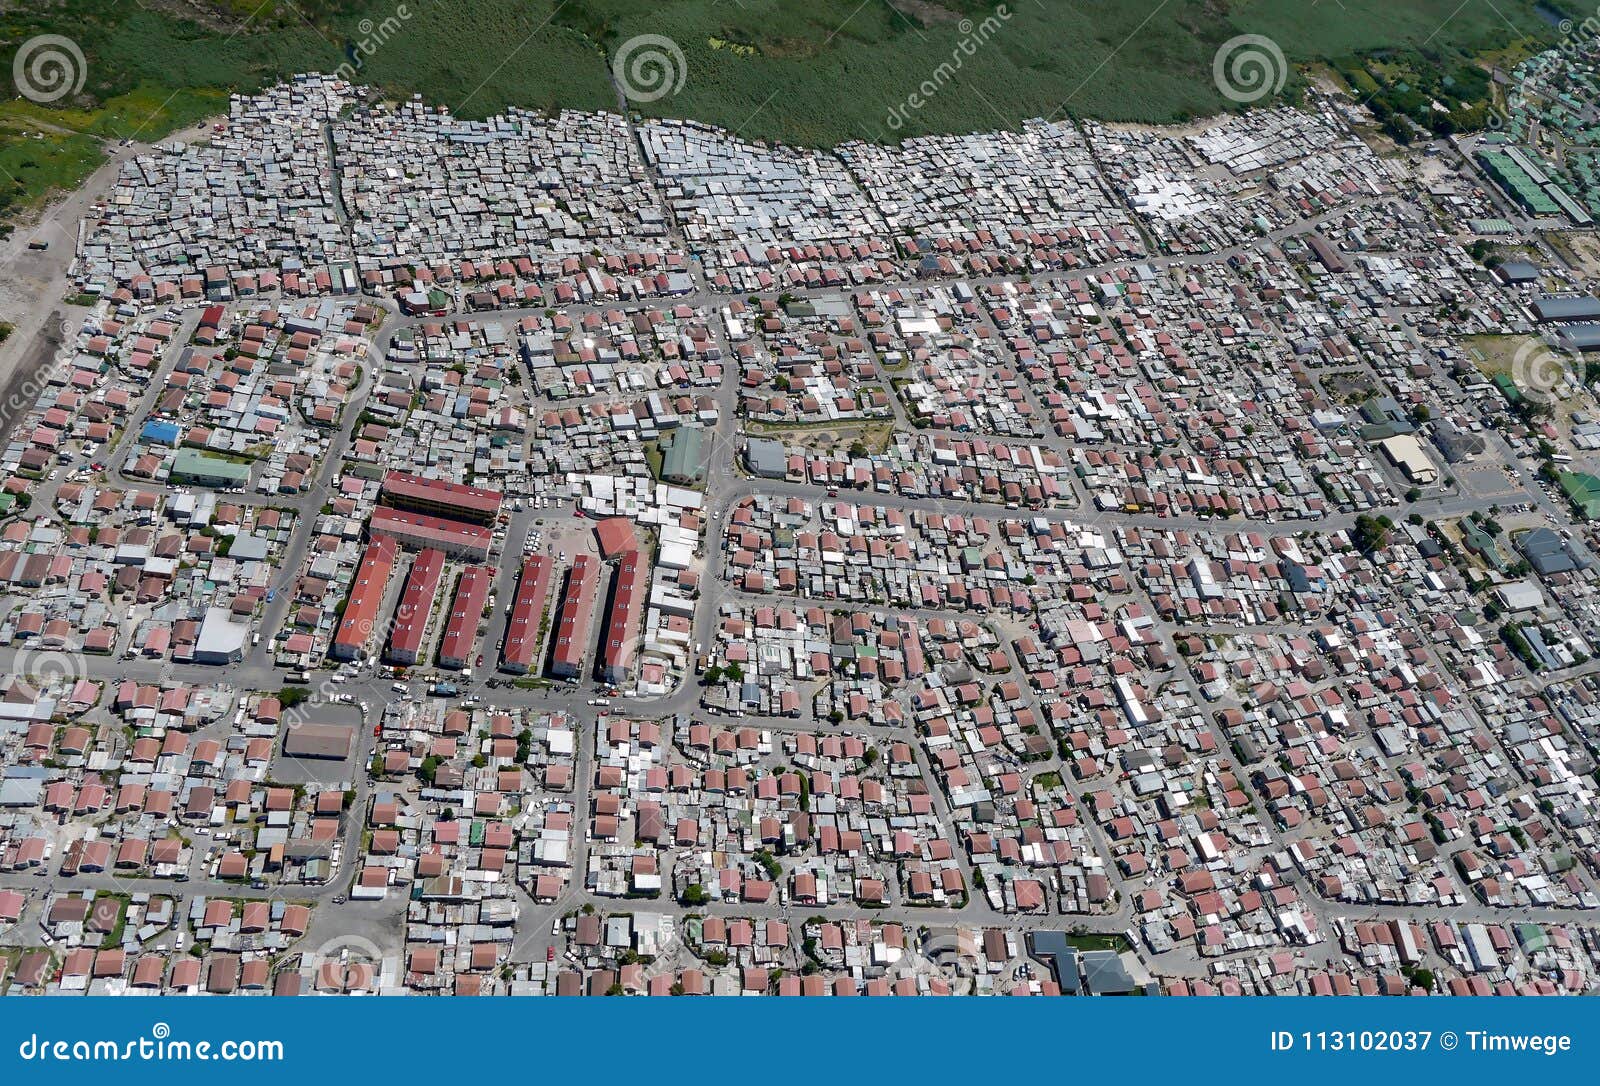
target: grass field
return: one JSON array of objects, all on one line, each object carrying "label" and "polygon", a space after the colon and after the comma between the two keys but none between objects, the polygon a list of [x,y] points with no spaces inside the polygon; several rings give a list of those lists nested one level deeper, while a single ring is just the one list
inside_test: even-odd
[{"label": "grass field", "polygon": [[[848,138],[891,139],[923,133],[1011,127],[1030,117],[1071,115],[1144,122],[1180,121],[1229,106],[1214,86],[1210,66],[1220,44],[1241,33],[1263,34],[1276,41],[1291,64],[1400,50],[1450,71],[1471,56],[1526,43],[1554,33],[1531,0],[1049,0],[723,0],[269,0],[37,0],[0,6],[0,78],[9,78],[15,49],[38,33],[71,37],[86,58],[82,91],[48,109],[16,98],[0,105],[0,215],[8,203],[28,203],[85,173],[84,137],[151,138],[222,107],[229,90],[251,91],[281,76],[362,59],[358,77],[396,94],[420,93],[467,116],[484,116],[513,104],[545,109],[613,107],[608,60],[626,41],[640,34],[666,35],[681,49],[683,82],[677,93],[635,107],[647,113],[698,118],[754,137],[825,146]],[[931,79],[936,89],[892,126],[887,118]]]},{"label": "grass field", "polygon": [[[609,99],[604,59],[637,34],[662,34],[676,41],[686,66],[680,92],[639,107],[645,112],[694,117],[755,137],[823,145],[849,138],[888,139],[911,134],[1016,126],[1026,117],[1068,115],[1163,123],[1211,113],[1229,105],[1213,85],[1211,63],[1220,44],[1241,33],[1264,34],[1278,42],[1290,64],[1408,46],[1420,48],[1442,65],[1552,29],[1524,0],[1322,0],[1011,0],[1002,6],[983,0],[472,0],[433,4],[414,0],[414,17],[378,52],[366,71],[383,85],[425,93],[478,116],[512,103],[590,106]],[[895,130],[887,116],[944,64],[949,79]],[[389,0],[361,0],[356,17],[380,18]],[[329,23],[350,34],[350,16],[335,16]],[[440,69],[441,53],[450,57],[448,74]]]}]

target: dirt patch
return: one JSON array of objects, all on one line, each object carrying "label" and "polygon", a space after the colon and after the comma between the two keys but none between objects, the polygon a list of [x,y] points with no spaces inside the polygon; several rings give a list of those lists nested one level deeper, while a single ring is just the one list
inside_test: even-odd
[{"label": "dirt patch", "polygon": [[[1463,342],[1469,357],[1481,374],[1492,379],[1501,375],[1509,377],[1526,396],[1532,382],[1536,396],[1540,390],[1537,383],[1547,379],[1554,380],[1550,366],[1560,365],[1570,370],[1583,365],[1581,360],[1575,362],[1566,355],[1547,346],[1540,337],[1527,335],[1481,335],[1468,337]],[[1593,414],[1595,408],[1594,395],[1585,387],[1579,387],[1574,394],[1557,397],[1548,401],[1547,415],[1568,445],[1574,416],[1578,411]],[[1582,378],[1582,372],[1574,372],[1574,383]]]},{"label": "dirt patch", "polygon": [[1545,240],[1572,266],[1584,276],[1600,276],[1600,237],[1590,234],[1563,231],[1544,233]]},{"label": "dirt patch", "polygon": [[250,23],[265,5],[255,4],[242,5],[242,10],[228,10],[228,5],[202,2],[204,0],[138,0],[140,6],[178,18],[212,30],[234,31]]},{"label": "dirt patch", "polygon": [[961,19],[961,15],[928,0],[889,0],[889,6],[899,13],[915,20],[924,27],[945,23],[957,22]]},{"label": "dirt patch", "polygon": [[38,396],[24,394],[29,387],[39,388],[39,378],[44,368],[52,364],[63,341],[60,312],[56,310],[37,332],[0,393],[0,445],[7,441],[16,422],[32,408]]},{"label": "dirt patch", "polygon": [[1321,383],[1329,398],[1335,402],[1348,406],[1358,405],[1377,393],[1377,389],[1371,379],[1363,373],[1351,371],[1326,375],[1321,379]]}]

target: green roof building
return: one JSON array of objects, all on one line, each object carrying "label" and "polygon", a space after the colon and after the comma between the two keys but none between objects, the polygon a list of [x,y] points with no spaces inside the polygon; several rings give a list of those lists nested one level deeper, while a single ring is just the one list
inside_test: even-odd
[{"label": "green roof building", "polygon": [[177,454],[170,473],[170,480],[175,483],[186,483],[215,488],[223,488],[247,486],[250,480],[250,465],[206,455],[194,449],[182,449]]},{"label": "green roof building", "polygon": [[703,480],[704,470],[701,464],[705,430],[697,426],[689,426],[678,429],[662,442],[663,458],[661,472],[662,479],[666,482],[683,485],[693,485]]},{"label": "green roof building", "polygon": [[1561,472],[1558,478],[1559,486],[1577,510],[1588,520],[1600,519],[1600,480],[1591,474],[1578,472]]}]

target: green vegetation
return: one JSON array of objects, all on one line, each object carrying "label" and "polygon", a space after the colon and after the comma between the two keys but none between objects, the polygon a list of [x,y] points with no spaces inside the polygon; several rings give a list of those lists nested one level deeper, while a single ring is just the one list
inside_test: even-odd
[{"label": "green vegetation", "polygon": [[774,882],[782,881],[782,869],[781,865],[768,849],[760,848],[752,853],[753,858],[765,869],[770,879]]},{"label": "green vegetation", "polygon": [[1369,555],[1388,546],[1389,533],[1393,526],[1392,522],[1386,515],[1376,518],[1363,514],[1356,518],[1353,540],[1358,550]]},{"label": "green vegetation", "polygon": [[1526,624],[1509,622],[1501,626],[1500,636],[1530,671],[1539,671],[1543,664],[1535,654],[1522,631]]},{"label": "green vegetation", "polygon": [[29,125],[11,122],[4,107],[0,107],[0,216],[8,217],[17,209],[36,205],[51,194],[72,189],[96,168],[101,159],[99,142],[89,135],[41,131]]},{"label": "green vegetation", "polygon": [[[733,5],[707,0],[569,0],[555,21],[612,52],[634,34],[666,33],[682,47],[687,72],[680,92],[644,106],[645,111],[691,116],[754,136],[825,145],[844,138],[891,139],[922,133],[1017,126],[1026,117],[1071,115],[1164,123],[1217,112],[1228,105],[1212,84],[1211,64],[1220,44],[1243,32],[1265,34],[1279,43],[1291,63],[1404,47],[1430,49],[1448,77],[1459,67],[1464,52],[1503,47],[1516,35],[1491,9],[1450,0],[1347,0],[1341,5],[1310,5],[1301,0],[1260,0],[1223,6],[1203,0],[1126,0],[1121,4],[1007,3],[1001,19],[996,3],[974,0],[913,3],[900,0],[815,0],[805,5],[759,0]],[[957,55],[960,68],[896,129],[889,122],[890,112]],[[1498,5],[1522,35],[1547,31],[1528,0]]]},{"label": "green vegetation", "polygon": [[1130,943],[1121,934],[1113,932],[1103,933],[1076,931],[1068,935],[1067,940],[1068,944],[1081,951],[1096,950],[1110,950],[1120,953],[1131,949]]},{"label": "green vegetation", "polygon": [[1430,43],[1419,49],[1403,48],[1378,52],[1364,57],[1343,58],[1333,66],[1356,95],[1366,101],[1392,137],[1404,144],[1421,134],[1446,135],[1459,131],[1482,128],[1491,102],[1491,73],[1464,53]]},{"label": "green vegetation", "polygon": [[659,439],[643,442],[643,449],[652,480],[659,482],[662,478],[662,469],[664,456]]},{"label": "green vegetation", "polygon": [[1401,970],[1402,974],[1415,986],[1427,991],[1433,991],[1436,985],[1436,979],[1433,971],[1414,965],[1402,965]]},{"label": "green vegetation", "polygon": [[[823,145],[850,138],[891,140],[924,133],[1017,127],[1025,118],[1075,116],[1145,122],[1176,122],[1230,108],[1213,83],[1212,63],[1220,44],[1244,32],[1276,40],[1291,65],[1327,60],[1386,116],[1407,116],[1435,130],[1480,121],[1488,80],[1474,56],[1519,54],[1553,34],[1530,0],[1461,5],[1458,0],[1356,0],[1310,6],[1301,0],[1255,0],[1223,6],[1207,0],[1125,0],[1120,4],[991,3],[986,0],[814,0],[806,5],[764,0],[414,0],[398,7],[390,0],[213,0],[209,3],[130,4],[120,0],[57,0],[10,7],[0,16],[0,72],[9,73],[17,47],[39,33],[67,34],[87,58],[82,89],[48,108],[18,98],[0,104],[0,211],[78,182],[99,160],[95,139],[152,139],[225,109],[228,91],[248,92],[299,70],[344,71],[395,96],[416,92],[475,118],[515,105],[539,109],[616,107],[609,62],[623,43],[640,34],[668,35],[683,52],[682,82],[677,92],[635,107],[647,113],[698,118],[755,138]],[[889,120],[915,91],[926,101]],[[1301,78],[1290,72],[1283,93],[1298,94]]]},{"label": "green vegetation", "polygon": [[336,64],[336,49],[286,9],[281,16],[266,10],[237,35],[242,18],[223,14],[180,18],[157,9],[157,5],[122,4],[115,0],[60,0],[23,6],[9,5],[0,16],[0,75],[10,84],[13,60],[20,45],[39,34],[67,35],[84,55],[81,90],[45,106],[15,95],[16,88],[8,85],[0,110],[0,217],[10,218],[18,211],[38,205],[54,193],[75,187],[102,162],[101,142],[125,139],[150,140],[225,110],[230,89],[254,90],[290,71]]}]

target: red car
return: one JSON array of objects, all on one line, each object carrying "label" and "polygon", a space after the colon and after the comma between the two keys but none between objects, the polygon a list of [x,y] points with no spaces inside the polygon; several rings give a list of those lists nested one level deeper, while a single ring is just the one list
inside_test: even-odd
[{"label": "red car", "polygon": [[555,957],[555,950],[554,946],[547,947],[547,962],[553,962]]}]

